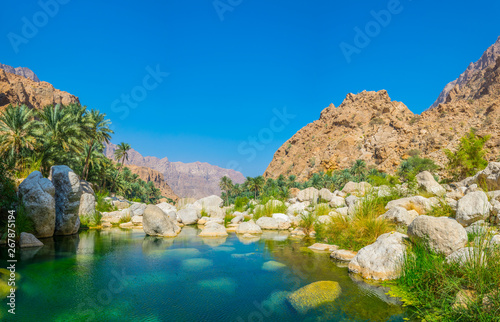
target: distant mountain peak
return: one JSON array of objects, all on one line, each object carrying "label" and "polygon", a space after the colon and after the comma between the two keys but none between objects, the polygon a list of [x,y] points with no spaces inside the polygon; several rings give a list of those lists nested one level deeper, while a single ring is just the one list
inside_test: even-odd
[{"label": "distant mountain peak", "polygon": [[457,86],[459,90],[473,78],[476,73],[483,71],[490,66],[495,63],[497,58],[500,57],[500,35],[496,42],[485,51],[481,57],[477,62],[471,62],[465,72],[460,75],[457,79],[447,84],[435,102],[432,104],[431,109],[437,107],[440,103],[445,103],[450,92]]},{"label": "distant mountain peak", "polygon": [[7,72],[21,76],[28,78],[36,82],[40,82],[40,81],[36,74],[30,69],[26,67],[17,67],[15,68],[11,66],[3,64],[0,63],[0,69],[3,69]]}]

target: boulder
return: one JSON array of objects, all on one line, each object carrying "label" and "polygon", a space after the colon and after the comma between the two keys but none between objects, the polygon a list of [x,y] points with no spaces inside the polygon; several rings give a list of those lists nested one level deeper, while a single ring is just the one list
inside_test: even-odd
[{"label": "boulder", "polygon": [[130,203],[126,200],[113,200],[112,202],[113,206],[120,210],[126,209],[130,207]]},{"label": "boulder", "polygon": [[272,215],[272,218],[277,219],[275,220],[281,219],[281,220],[290,222],[291,221],[289,217],[285,214],[280,213],[276,213]]},{"label": "boulder", "polygon": [[142,216],[147,206],[146,204],[140,203],[134,203],[128,208],[130,211],[132,216]]},{"label": "boulder", "polygon": [[[224,218],[226,213],[225,212],[222,208],[218,207],[210,206],[206,206],[208,207],[203,208],[203,210],[209,217],[216,218]],[[201,215],[201,212],[200,213]]]},{"label": "boulder", "polygon": [[314,251],[323,251],[332,252],[338,249],[338,246],[334,245],[325,244],[321,243],[316,243],[308,247],[310,249]]},{"label": "boulder", "polygon": [[484,192],[480,191],[476,191],[467,194],[462,198],[458,201],[456,214],[456,218],[458,222],[464,226],[467,226],[479,220],[483,220],[488,218],[492,209],[491,205],[488,201],[488,197]]},{"label": "boulder", "polygon": [[204,228],[200,233],[199,236],[202,237],[227,237],[228,235],[226,228],[222,225],[213,221],[209,221]]},{"label": "boulder", "polygon": [[192,198],[182,198],[178,200],[176,204],[177,205],[177,209],[182,209],[186,207],[188,205],[192,205],[195,201],[196,203],[196,199]]},{"label": "boulder", "polygon": [[278,229],[281,230],[287,230],[291,227],[292,223],[290,220],[288,220],[286,221],[279,218],[279,219],[276,220],[278,224]]},{"label": "boulder", "polygon": [[197,213],[196,209],[189,208],[185,208],[178,211],[177,215],[180,219],[183,224],[188,225],[196,224],[201,216],[199,217],[198,213]]},{"label": "boulder", "polygon": [[339,208],[335,209],[335,212],[343,216],[347,216],[349,213],[349,208],[347,207],[341,207],[343,208]]},{"label": "boulder", "polygon": [[342,249],[336,249],[338,250],[333,250],[333,251],[330,255],[330,257],[336,260],[347,262],[350,262],[357,254],[357,252],[353,252],[348,250]]},{"label": "boulder", "polygon": [[486,187],[488,191],[500,190],[500,162],[490,162],[486,168],[475,175],[469,183],[475,183],[482,187]]},{"label": "boulder", "polygon": [[419,210],[427,212],[432,210],[432,208],[439,205],[439,202],[435,199],[427,198],[420,196],[411,196],[413,197],[408,197],[390,201],[385,208],[388,210],[395,207],[399,206],[404,208],[408,210],[415,210],[419,209]]},{"label": "boulder", "polygon": [[346,203],[344,198],[337,196],[332,196],[329,203],[330,206],[335,208],[344,207],[346,206]]},{"label": "boulder", "polygon": [[372,187],[370,183],[364,182],[357,183],[353,182],[348,182],[341,191],[347,194],[350,194],[358,196],[364,196]]},{"label": "boulder", "polygon": [[428,243],[429,247],[438,253],[442,253],[448,255],[459,249],[464,247],[468,240],[467,232],[465,230],[455,219],[446,217],[434,217],[423,215],[418,217],[408,226],[408,235],[412,241],[423,241]]},{"label": "boulder", "polygon": [[427,171],[424,171],[420,173],[415,177],[420,188],[426,191],[435,195],[441,196],[445,194],[446,194],[446,190],[436,181],[431,173]]},{"label": "boulder", "polygon": [[146,234],[150,236],[154,236],[173,237],[177,236],[181,230],[172,220],[171,221],[160,208],[154,205],[148,205],[145,210],[143,216],[143,229]]},{"label": "boulder", "polygon": [[167,214],[171,211],[175,211],[177,210],[175,206],[170,204],[166,202],[163,202],[155,205],[160,208],[165,214]]},{"label": "boulder", "polygon": [[333,193],[329,190],[325,188],[322,188],[319,192],[319,196],[321,199],[325,201],[330,202],[333,197],[334,197]]},{"label": "boulder", "polygon": [[80,225],[79,212],[80,204],[80,200],[82,193],[82,189],[80,183],[80,179],[74,171],[68,167],[63,165],[64,166],[53,166],[50,171],[49,178],[53,183],[55,190],[56,218],[54,235],[70,235],[75,234],[78,232]]},{"label": "boulder", "polygon": [[349,208],[353,207],[357,204],[360,199],[356,196],[352,195],[349,196],[345,198],[345,203]]},{"label": "boulder", "polygon": [[381,235],[377,238],[376,242],[361,249],[351,261],[348,266],[350,272],[357,273],[366,279],[383,280],[390,280],[399,278],[401,270],[401,266],[403,262],[406,250],[406,246],[404,242],[407,236],[398,232],[392,232]]},{"label": "boulder", "polygon": [[318,202],[319,192],[316,188],[312,187],[309,187],[309,188],[302,190],[301,191],[297,193],[297,199],[301,202],[307,201],[314,202]]},{"label": "boulder", "polygon": [[223,198],[222,200],[219,196],[213,195],[208,197],[207,197],[197,200],[193,205],[201,209],[207,208],[210,207],[215,207],[219,208],[222,207],[223,203]]},{"label": "boulder", "polygon": [[415,211],[413,210],[409,211],[402,207],[397,206],[388,210],[388,211],[381,216],[381,217],[391,221],[397,224],[403,225],[406,226],[410,225],[413,220],[420,215]]},{"label": "boulder", "polygon": [[233,224],[237,224],[244,221],[244,217],[241,213],[241,215],[238,215],[231,220],[232,225]]},{"label": "boulder", "polygon": [[132,224],[137,225],[142,225],[143,220],[143,216],[140,216],[136,215],[131,218],[131,220]]},{"label": "boulder", "polygon": [[276,219],[269,217],[260,217],[256,222],[256,223],[261,229],[272,230],[277,230],[278,228],[278,223]]},{"label": "boulder", "polygon": [[35,247],[40,247],[44,245],[41,241],[40,241],[32,234],[24,232],[23,231],[20,235],[20,247],[22,248]]},{"label": "boulder", "polygon": [[82,190],[82,194],[80,199],[79,216],[88,215],[94,214],[95,212],[96,203],[95,194],[90,183],[84,180],[80,180],[80,185]]},{"label": "boulder", "polygon": [[339,283],[332,281],[318,281],[303,287],[294,292],[286,298],[294,309],[301,314],[306,314],[309,310],[317,308],[327,303],[335,301],[341,295],[341,288]]},{"label": "boulder", "polygon": [[322,215],[324,216],[319,216],[316,220],[317,222],[322,224],[326,224],[331,222],[332,218],[330,215]]},{"label": "boulder", "polygon": [[303,214],[306,209],[306,204],[304,203],[299,202],[291,205],[288,208],[286,212],[288,215]]},{"label": "boulder", "polygon": [[53,236],[55,228],[56,213],[55,206],[55,188],[51,181],[43,177],[39,171],[34,171],[20,184],[18,192],[25,209],[27,217],[31,219],[33,223],[35,236],[42,238]]},{"label": "boulder", "polygon": [[236,233],[239,234],[262,234],[262,231],[260,227],[252,221],[247,221],[249,222],[243,222],[239,224],[236,230]]}]

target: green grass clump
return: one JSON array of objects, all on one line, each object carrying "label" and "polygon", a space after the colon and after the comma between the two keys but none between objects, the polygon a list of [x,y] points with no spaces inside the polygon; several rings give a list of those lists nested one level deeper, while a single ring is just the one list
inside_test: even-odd
[{"label": "green grass clump", "polygon": [[81,224],[87,227],[96,227],[100,226],[102,218],[102,214],[98,211],[93,212],[95,213],[87,214],[80,216],[80,220]]},{"label": "green grass clump", "polygon": [[331,211],[331,207],[327,204],[318,204],[315,209],[314,212],[316,217],[322,216],[329,215],[330,211]]},{"label": "green grass clump", "polygon": [[118,209],[116,207],[112,205],[112,203],[104,199],[110,195],[106,192],[97,192],[95,193],[96,201],[96,210],[100,212],[110,212],[115,211]]},{"label": "green grass clump", "polygon": [[315,212],[310,212],[312,213],[308,213],[301,216],[301,219],[299,223],[299,227],[304,229],[306,233],[307,234],[308,234],[314,230],[315,225],[317,218],[317,214],[316,216]]},{"label": "green grass clump", "polygon": [[431,210],[425,214],[429,216],[440,217],[448,217],[455,218],[456,214],[456,211],[452,209],[450,205],[442,198],[440,198],[439,201],[439,205],[434,206]]},{"label": "green grass clump", "polygon": [[262,207],[256,207],[254,208],[254,212],[253,219],[256,220],[262,217],[271,217],[273,214],[278,213],[286,213],[287,209],[287,208],[283,203],[279,204],[267,203],[266,201],[266,204],[261,206]]},{"label": "green grass clump", "polygon": [[19,235],[23,232],[32,233],[34,230],[34,226],[33,222],[28,216],[23,203],[21,202],[17,208],[16,215],[16,227],[15,225],[16,236],[21,236]]},{"label": "green grass clump", "polygon": [[232,214],[226,214],[224,218],[224,226],[226,226],[230,223],[232,219],[234,219],[236,216]]},{"label": "green grass clump", "polygon": [[380,235],[396,230],[396,226],[388,220],[378,217],[386,211],[384,207],[390,197],[385,197],[381,198],[374,194],[369,194],[361,199],[353,216],[347,216],[337,215],[331,217],[331,222],[325,225],[324,230],[321,234],[329,243],[337,245],[341,248],[356,251],[366,246],[375,242]]},{"label": "green grass clump", "polygon": [[122,223],[127,223],[131,221],[131,217],[130,214],[126,214],[126,215],[121,216],[119,220],[120,225]]},{"label": "green grass clump", "polygon": [[[448,263],[444,255],[436,253],[428,247],[425,242],[419,241],[408,245],[406,258],[402,266],[402,276],[397,282],[397,286],[393,294],[402,297],[404,302],[417,308],[419,317],[426,321],[499,321],[500,305],[500,294],[498,290],[500,286],[500,250],[497,245],[490,244],[491,233],[480,235],[470,246],[476,246],[470,261],[462,265],[455,263]],[[457,294],[461,291],[468,291],[471,296],[466,300],[466,305],[454,306]]]},{"label": "green grass clump", "polygon": [[246,197],[238,197],[235,199],[234,206],[234,210],[237,211],[241,212],[245,211],[245,209],[248,203],[249,203],[249,199]]}]

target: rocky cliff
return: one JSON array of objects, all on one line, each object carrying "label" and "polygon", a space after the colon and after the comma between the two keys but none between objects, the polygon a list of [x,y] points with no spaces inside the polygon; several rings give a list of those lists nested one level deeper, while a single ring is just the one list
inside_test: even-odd
[{"label": "rocky cliff", "polygon": [[476,62],[469,65],[465,72],[460,75],[459,78],[447,84],[437,99],[430,108],[435,108],[441,103],[445,103],[449,93],[457,86],[459,90],[463,88],[469,81],[475,75],[485,70],[489,66],[493,64],[500,55],[500,35],[495,44],[494,44],[486,50],[480,59]]},{"label": "rocky cliff", "polygon": [[73,103],[79,103],[79,99],[75,96],[63,91],[56,89],[50,84],[46,82],[38,82],[28,78],[8,72],[4,69],[0,69],[0,111],[10,104],[15,105],[19,105],[24,104],[31,108],[40,109],[48,105],[60,104],[67,105]]},{"label": "rocky cliff", "polygon": [[[240,172],[230,169],[224,169],[207,163],[197,162],[192,163],[170,162],[166,157],[162,159],[148,156],[144,157],[132,148],[129,152],[129,160],[125,162],[126,166],[130,164],[147,167],[158,171],[164,175],[166,181],[168,182],[174,193],[180,197],[187,197],[200,198],[215,194],[219,195],[221,191],[219,187],[220,178],[227,176],[232,179],[234,183],[240,183],[244,182],[245,178]],[[112,160],[116,145],[110,144],[106,146],[105,155]]]},{"label": "rocky cliff", "polygon": [[0,63],[0,69],[4,69],[6,72],[14,74],[28,78],[36,82],[40,82],[39,78],[37,76],[31,69],[24,67],[18,67],[14,68],[8,65],[5,65]]},{"label": "rocky cliff", "polygon": [[458,144],[461,137],[472,127],[478,129],[478,135],[491,134],[493,138],[486,144],[490,151],[487,157],[490,161],[497,160],[500,150],[500,58],[486,66],[495,50],[490,48],[476,65],[482,67],[475,72],[467,74],[465,83],[455,85],[448,94],[445,102],[419,115],[415,115],[401,102],[392,101],[386,91],[372,92],[363,92],[357,95],[349,94],[338,108],[332,105],[322,111],[319,120],[305,126],[279,148],[265,173],[265,177],[276,177],[281,174],[288,175],[295,174],[300,179],[305,179],[315,172],[351,167],[353,160],[361,159],[383,171],[394,172],[403,158],[407,158],[412,150],[420,150],[421,156],[433,159],[438,164],[444,167],[446,159],[442,149],[447,148],[453,150]]},{"label": "rocky cliff", "polygon": [[173,191],[167,183],[164,178],[163,174],[157,171],[147,167],[138,166],[130,164],[126,166],[131,170],[132,173],[137,174],[139,178],[147,182],[153,182],[156,188],[160,189],[162,196],[169,198],[175,201],[177,201],[179,198]]}]

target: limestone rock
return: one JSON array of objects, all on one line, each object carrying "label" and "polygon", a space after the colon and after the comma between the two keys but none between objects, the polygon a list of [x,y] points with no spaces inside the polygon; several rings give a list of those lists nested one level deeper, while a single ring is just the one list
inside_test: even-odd
[{"label": "limestone rock", "polygon": [[477,173],[473,178],[472,182],[480,185],[481,186],[485,185],[488,191],[500,190],[500,162],[490,162],[487,167],[483,170]]},{"label": "limestone rock", "polygon": [[464,226],[467,226],[479,220],[483,220],[488,218],[491,210],[491,205],[488,201],[488,197],[483,191],[479,191],[469,193],[462,198],[458,202],[456,216],[457,221]]},{"label": "limestone rock", "polygon": [[258,225],[251,221],[247,222],[243,222],[239,224],[236,230],[236,233],[239,234],[262,234],[262,229]]},{"label": "limestone rock", "polygon": [[390,201],[385,208],[388,210],[395,207],[399,206],[404,208],[408,210],[416,210],[418,209],[422,211],[431,211],[433,207],[438,205],[440,203],[434,199],[428,198],[430,199],[420,196],[411,196],[413,197],[408,197]]},{"label": "limestone rock", "polygon": [[34,226],[35,236],[42,238],[53,236],[55,228],[56,213],[55,206],[55,188],[51,181],[43,177],[39,171],[33,171],[19,186],[19,197],[21,198],[25,208],[27,217],[33,221]]},{"label": "limestone rock", "polygon": [[338,250],[334,250],[330,255],[330,257],[336,260],[342,261],[349,262],[357,255],[357,252],[353,252],[348,250],[340,249],[336,249]]},{"label": "limestone rock", "polygon": [[324,244],[320,243],[316,243],[308,247],[310,249],[314,251],[324,251],[331,252],[338,249],[338,246],[334,245]]},{"label": "limestone rock", "polygon": [[414,241],[420,240],[428,242],[429,245],[434,251],[448,255],[459,249],[464,247],[468,240],[467,232],[465,230],[455,219],[446,217],[434,217],[423,215],[418,217],[408,226],[408,236]]},{"label": "limestone rock", "polygon": [[372,187],[369,183],[365,182],[361,182],[357,183],[353,182],[349,182],[343,187],[342,192],[349,194],[355,195],[359,197],[360,196],[364,196]]},{"label": "limestone rock", "polygon": [[277,230],[278,228],[278,223],[276,219],[269,217],[260,217],[256,222],[256,223],[261,229],[272,230]]},{"label": "limestone rock", "polygon": [[397,206],[395,207],[390,209],[385,213],[381,216],[381,217],[391,221],[397,224],[405,225],[406,226],[410,225],[413,220],[417,217],[418,217],[418,213],[413,210],[408,212],[405,208]]},{"label": "limestone rock", "polygon": [[313,202],[317,202],[319,196],[319,192],[316,188],[312,187],[309,187],[309,188],[302,190],[297,194],[297,199],[301,202],[308,201]]},{"label": "limestone rock", "polygon": [[325,188],[322,188],[319,192],[319,197],[324,200],[328,202],[330,202],[334,196],[332,192],[329,192],[331,191]]},{"label": "limestone rock", "polygon": [[20,235],[20,247],[22,248],[35,247],[40,247],[44,245],[41,241],[40,241],[32,234],[24,232],[23,231]]},{"label": "limestone rock", "polygon": [[344,207],[346,206],[346,203],[344,198],[337,196],[333,196],[330,200],[329,204],[330,206],[335,208]]},{"label": "limestone rock", "polygon": [[219,196],[213,195],[198,200],[194,203],[194,207],[195,206],[202,209],[204,208],[211,207],[215,207],[219,208],[222,207],[223,203],[223,198],[222,200]]},{"label": "limestone rock", "polygon": [[226,228],[222,225],[213,221],[209,221],[206,225],[204,229],[200,232],[199,236],[202,237],[227,237],[228,235]]},{"label": "limestone rock", "polygon": [[399,278],[402,264],[406,250],[406,246],[403,241],[408,237],[406,235],[396,232],[380,235],[375,243],[362,248],[352,260],[349,264],[349,271],[360,274],[364,279],[385,280],[390,280]]},{"label": "limestone rock", "polygon": [[196,209],[185,208],[178,211],[177,215],[180,219],[183,224],[188,225],[192,225],[197,223],[199,218],[198,214],[196,210]]},{"label": "limestone rock", "polygon": [[156,206],[152,205],[148,205],[145,210],[143,216],[143,229],[146,234],[150,236],[154,236],[173,237],[177,236],[181,230],[174,222],[169,219],[161,209]]},{"label": "limestone rock", "polygon": [[441,196],[445,194],[446,190],[437,182],[436,181],[431,173],[427,171],[423,171],[416,176],[416,179],[419,186],[420,187],[426,191],[435,195]]},{"label": "limestone rock", "polygon": [[64,166],[53,166],[50,171],[49,178],[53,183],[55,190],[56,219],[54,235],[69,235],[77,233],[80,226],[79,211],[82,192],[80,183],[80,179],[76,173],[68,167],[63,165]]}]

